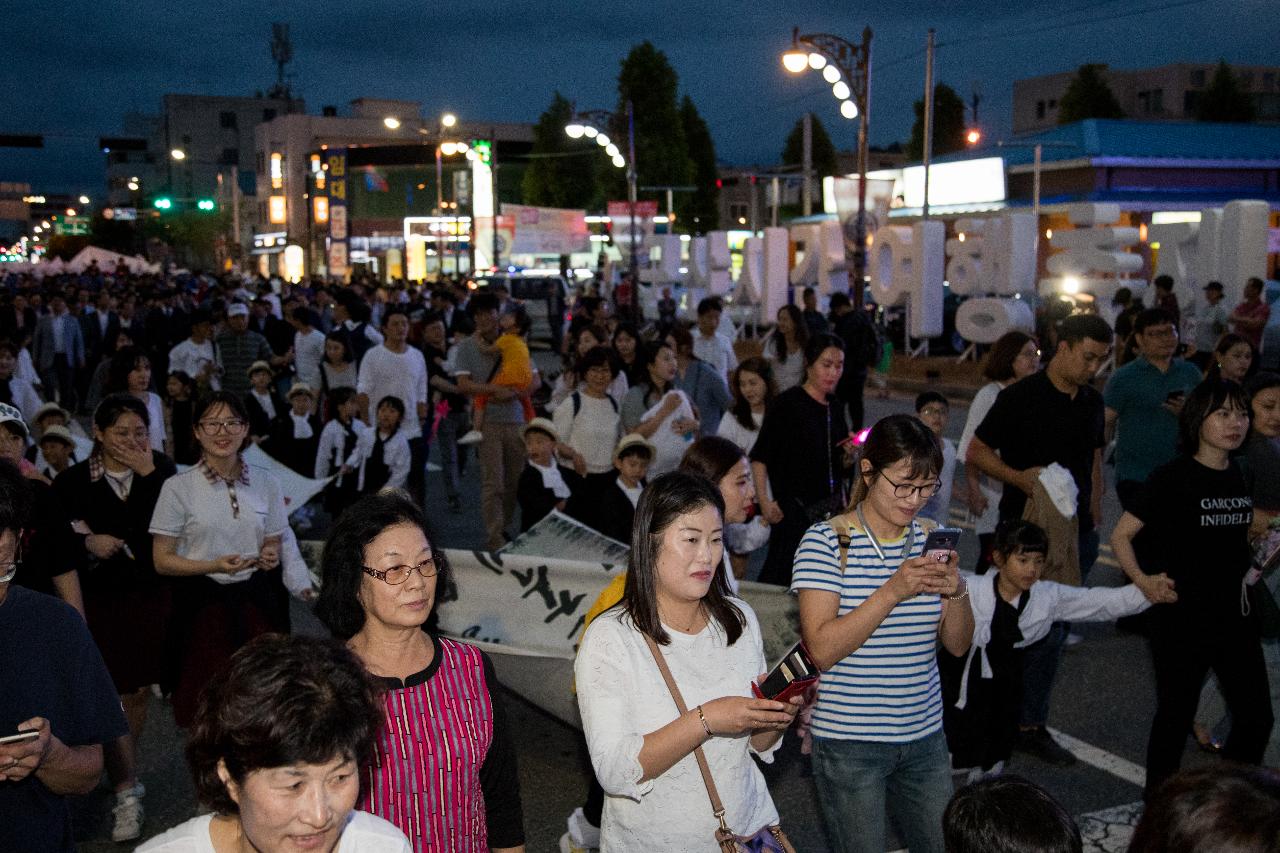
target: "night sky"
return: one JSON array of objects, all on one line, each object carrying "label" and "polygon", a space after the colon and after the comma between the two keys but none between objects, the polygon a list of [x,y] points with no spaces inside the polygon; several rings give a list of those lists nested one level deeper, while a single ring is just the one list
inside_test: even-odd
[{"label": "night sky", "polygon": [[1037,0],[901,0],[880,6],[807,0],[773,3],[720,0],[595,0],[588,2],[469,0],[324,2],[147,0],[62,0],[10,9],[0,79],[6,109],[0,115],[0,133],[48,134],[44,151],[0,149],[0,180],[28,180],[38,192],[101,192],[103,163],[95,139],[120,132],[121,116],[130,111],[157,112],[163,93],[249,95],[268,88],[276,77],[269,50],[271,21],[289,22],[295,49],[290,80],[311,111],[364,96],[419,100],[429,116],[449,108],[465,120],[535,121],[556,88],[583,107],[614,107],[618,65],[631,46],[647,38],[666,54],[710,126],[722,163],[776,163],[787,131],[806,108],[817,113],[841,149],[853,148],[857,124],[841,118],[834,97],[815,71],[796,79],[782,70],[778,56],[789,45],[791,29],[832,32],[856,42],[867,23],[874,29],[871,142],[878,145],[908,138],[914,100],[922,95],[926,30],[938,30],[937,78],[968,98],[975,85],[982,94],[981,123],[989,138],[1007,136],[1012,80],[1098,62],[1132,68],[1184,61],[1280,64],[1276,56],[1276,0],[1082,0],[1054,3]]}]

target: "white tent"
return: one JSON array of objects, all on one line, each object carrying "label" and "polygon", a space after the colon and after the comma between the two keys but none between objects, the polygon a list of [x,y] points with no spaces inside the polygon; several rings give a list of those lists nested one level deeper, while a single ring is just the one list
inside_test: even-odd
[{"label": "white tent", "polygon": [[87,269],[96,259],[99,269],[108,273],[113,272],[122,261],[132,274],[155,273],[160,271],[160,265],[152,264],[139,256],[132,257],[92,246],[88,246],[83,249],[66,265],[66,269],[71,272],[80,273]]}]

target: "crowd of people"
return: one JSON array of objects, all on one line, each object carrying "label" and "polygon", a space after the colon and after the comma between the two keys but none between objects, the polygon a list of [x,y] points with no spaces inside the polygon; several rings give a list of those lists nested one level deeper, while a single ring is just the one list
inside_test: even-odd
[{"label": "crowd of people", "polygon": [[[935,390],[864,430],[863,388],[885,345],[871,315],[834,293],[824,316],[812,291],[779,310],[766,340],[739,346],[715,296],[643,326],[619,319],[608,300],[589,291],[576,298],[558,373],[543,377],[529,347],[530,314],[504,291],[443,282],[427,287],[142,277],[96,270],[40,281],[14,275],[0,291],[0,850],[74,850],[65,798],[110,781],[115,841],[139,840],[146,815],[136,749],[154,690],[169,698],[205,814],[143,844],[145,852],[272,850],[287,842],[323,851],[523,851],[525,838],[515,750],[492,661],[474,646],[437,633],[431,614],[453,578],[426,511],[461,513],[464,471],[478,467],[484,545],[495,550],[556,511],[630,547],[627,565],[587,612],[574,674],[590,765],[587,801],[569,817],[561,850],[791,850],[757,760],[769,762],[793,726],[810,754],[824,829],[834,850],[883,853],[887,813],[911,851],[1080,850],[1079,829],[1045,791],[1003,770],[1015,750],[1061,766],[1077,760],[1047,728],[1058,663],[1075,622],[1121,620],[1149,636],[1157,694],[1146,759],[1148,812],[1132,850],[1217,849],[1172,846],[1175,830],[1265,851],[1280,840],[1280,779],[1248,765],[1278,764],[1272,712],[1280,666],[1273,557],[1280,529],[1280,375],[1258,370],[1260,286],[1231,314],[1218,310],[1219,284],[1193,315],[1158,281],[1155,307],[1065,316],[1043,339],[1012,331],[991,347],[958,444],[946,436],[951,403]],[[738,586],[757,575],[797,596],[804,657],[821,675],[813,689],[766,695],[762,627]],[[1127,585],[1087,586],[1099,549],[1107,464],[1123,513],[1109,537]],[[973,517],[980,556],[963,570],[952,546],[925,551],[932,531],[949,526],[953,498]],[[284,467],[328,483],[312,505],[292,507],[253,445]],[[1177,773],[1190,734],[1240,767],[1223,773]],[[334,641],[290,637],[290,595],[312,605]],[[297,542],[308,528],[325,541],[316,587]],[[427,461],[434,448],[444,494],[427,494]],[[1223,802],[1210,823],[1195,796]],[[1180,345],[1180,326],[1195,319],[1194,344]],[[1118,365],[1099,390],[1096,376],[1112,357]]]}]

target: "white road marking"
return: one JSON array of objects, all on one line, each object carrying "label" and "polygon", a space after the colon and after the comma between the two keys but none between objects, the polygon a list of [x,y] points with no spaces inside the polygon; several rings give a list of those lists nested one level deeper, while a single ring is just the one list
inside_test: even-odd
[{"label": "white road marking", "polygon": [[1077,739],[1054,728],[1047,729],[1057,741],[1081,761],[1115,776],[1140,788],[1145,787],[1145,769],[1135,763],[1100,748]]}]

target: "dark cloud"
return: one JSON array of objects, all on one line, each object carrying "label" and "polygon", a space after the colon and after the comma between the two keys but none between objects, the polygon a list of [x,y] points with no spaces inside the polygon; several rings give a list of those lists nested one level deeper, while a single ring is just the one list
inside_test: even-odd
[{"label": "dark cloud", "polygon": [[976,85],[983,93],[982,119],[989,135],[1005,135],[1012,80],[1098,61],[1129,67],[1187,61],[1273,62],[1273,0],[1210,0],[1179,6],[1180,0],[988,0],[903,0],[870,8],[812,0],[775,4],[722,0],[677,0],[566,2],[559,0],[455,0],[448,2],[229,0],[201,4],[188,0],[68,0],[29,8],[11,24],[0,80],[7,101],[0,132],[62,132],[44,153],[0,150],[0,179],[27,179],[50,189],[96,189],[102,165],[93,142],[99,134],[117,132],[124,112],[157,110],[163,93],[252,94],[273,84],[275,73],[268,47],[271,21],[289,21],[295,48],[290,80],[313,109],[366,96],[419,99],[428,113],[447,108],[466,116],[495,120],[535,120],[556,89],[585,106],[613,106],[619,62],[632,45],[646,38],[665,51],[711,128],[723,161],[765,163],[776,157],[791,123],[807,108],[821,117],[839,146],[852,147],[857,126],[839,117],[834,100],[816,74],[797,79],[782,72],[777,54],[789,44],[792,25],[856,39],[867,23],[875,29],[871,137],[877,144],[905,138],[911,129],[912,102],[922,94],[924,32],[931,26],[938,30],[937,76],[967,96]]}]

